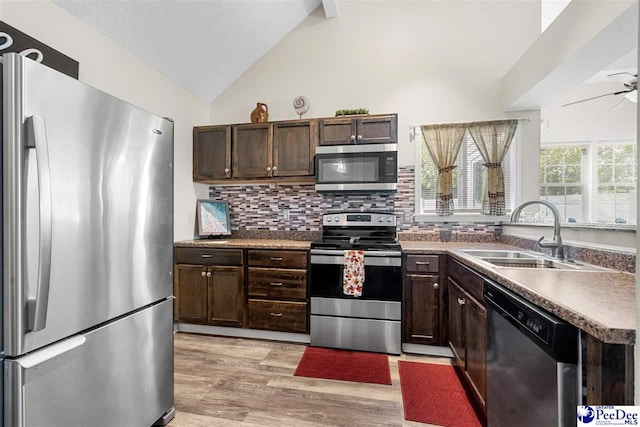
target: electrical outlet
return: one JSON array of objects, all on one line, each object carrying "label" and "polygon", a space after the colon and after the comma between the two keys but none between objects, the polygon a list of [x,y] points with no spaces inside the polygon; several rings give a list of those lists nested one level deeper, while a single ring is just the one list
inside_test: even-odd
[{"label": "electrical outlet", "polygon": [[409,210],[405,210],[404,213],[404,221],[405,223],[409,223],[413,222],[413,216],[411,211]]},{"label": "electrical outlet", "polygon": [[289,220],[290,218],[290,211],[289,209],[285,209],[284,211],[283,209],[283,216],[284,220]]}]

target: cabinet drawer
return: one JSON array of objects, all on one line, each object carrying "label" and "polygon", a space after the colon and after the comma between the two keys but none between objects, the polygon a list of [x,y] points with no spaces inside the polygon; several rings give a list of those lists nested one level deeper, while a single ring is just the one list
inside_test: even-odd
[{"label": "cabinet drawer", "polygon": [[292,251],[270,250],[248,250],[248,266],[275,268],[292,268],[307,269],[307,264],[308,252],[304,251]]},{"label": "cabinet drawer", "polygon": [[480,304],[484,303],[483,291],[484,279],[479,275],[467,267],[449,257],[448,273],[449,277],[455,281],[459,286],[471,296],[477,300]]},{"label": "cabinet drawer", "polygon": [[250,267],[248,270],[248,292],[250,297],[267,298],[294,299],[305,300],[307,295],[307,270],[291,270],[273,269]]},{"label": "cabinet drawer", "polygon": [[406,255],[406,271],[409,272],[432,273],[438,272],[439,266],[439,255]]},{"label": "cabinet drawer", "polygon": [[248,299],[248,328],[261,329],[277,331],[307,333],[307,303],[301,302],[291,302],[273,301],[257,299]]},{"label": "cabinet drawer", "polygon": [[243,249],[224,249],[202,248],[186,248],[176,247],[174,250],[174,262],[177,264],[213,265],[243,265]]}]

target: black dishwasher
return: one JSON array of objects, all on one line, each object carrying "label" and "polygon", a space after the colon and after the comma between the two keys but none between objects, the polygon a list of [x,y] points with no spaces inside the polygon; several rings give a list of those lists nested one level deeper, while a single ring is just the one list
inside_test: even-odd
[{"label": "black dishwasher", "polygon": [[578,329],[548,312],[532,304],[513,292],[498,284],[484,280],[484,296],[487,307],[487,422],[489,427],[566,426],[575,426],[577,418],[576,407],[581,404],[581,372],[579,359],[580,349]]}]

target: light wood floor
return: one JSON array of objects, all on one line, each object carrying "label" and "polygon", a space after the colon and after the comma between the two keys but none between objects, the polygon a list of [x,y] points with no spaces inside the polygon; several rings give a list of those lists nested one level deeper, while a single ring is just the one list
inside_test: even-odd
[{"label": "light wood floor", "polygon": [[404,420],[401,394],[397,364],[397,360],[407,360],[449,364],[449,360],[445,358],[405,355],[398,357],[390,356],[392,386],[307,378],[292,376],[304,349],[305,345],[258,340],[177,333],[175,338],[175,403],[176,415],[169,427],[249,426],[423,426],[427,425]]}]

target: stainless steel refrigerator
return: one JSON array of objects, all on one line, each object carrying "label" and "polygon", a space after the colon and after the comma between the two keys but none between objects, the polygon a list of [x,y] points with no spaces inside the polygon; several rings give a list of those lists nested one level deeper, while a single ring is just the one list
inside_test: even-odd
[{"label": "stainless steel refrigerator", "polygon": [[2,298],[3,426],[150,426],[173,410],[172,246],[173,242],[173,123],[111,96],[38,63],[15,54],[5,54],[2,66]]}]

